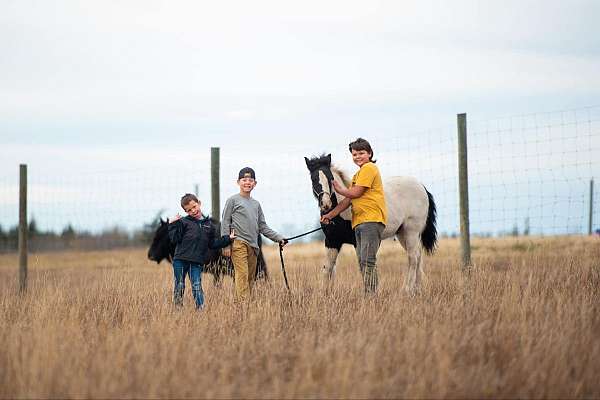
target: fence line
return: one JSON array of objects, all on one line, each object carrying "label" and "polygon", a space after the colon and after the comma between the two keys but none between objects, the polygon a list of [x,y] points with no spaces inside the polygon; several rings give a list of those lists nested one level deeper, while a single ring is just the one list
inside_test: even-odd
[{"label": "fence line", "polygon": [[[506,117],[490,120],[478,121],[470,116],[468,139],[469,165],[470,232],[480,236],[584,234],[590,230],[589,220],[598,221],[597,199],[590,199],[589,183],[592,177],[600,175],[600,107]],[[34,232],[51,231],[64,238],[64,246],[68,247],[74,231],[85,231],[100,237],[95,246],[112,245],[126,235],[130,244],[133,233],[154,221],[157,216],[168,217],[180,211],[178,201],[182,193],[198,191],[203,211],[214,214],[210,188],[210,150],[194,148],[163,155],[157,152],[144,161],[140,155],[133,163],[124,158],[113,168],[97,168],[94,159],[88,159],[87,171],[76,165],[68,167],[29,165],[29,221],[35,221]],[[314,137],[307,134],[304,138],[287,138],[281,142],[251,145],[232,145],[220,148],[220,198],[224,199],[237,192],[237,171],[244,166],[252,166],[256,170],[258,184],[253,194],[262,203],[268,224],[285,234],[301,232],[317,226],[319,214],[303,157],[332,152],[333,161],[351,174],[355,170],[346,145],[357,136]],[[459,230],[459,217],[456,126],[449,117],[449,126],[416,133],[401,133],[391,136],[385,132],[367,132],[363,135],[372,143],[382,176],[411,175],[420,180],[435,197],[439,216],[438,232],[453,237]],[[16,244],[10,232],[18,223],[18,182],[13,170],[0,172],[0,250],[10,248]],[[31,245],[35,251],[39,241],[33,236]]]}]

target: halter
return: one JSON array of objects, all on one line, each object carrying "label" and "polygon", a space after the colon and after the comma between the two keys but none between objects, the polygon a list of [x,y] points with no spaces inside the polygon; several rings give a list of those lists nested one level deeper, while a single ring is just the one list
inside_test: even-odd
[{"label": "halter", "polygon": [[313,192],[317,198],[318,199],[320,199],[320,195],[321,196],[325,193],[324,191],[318,192],[314,189],[314,187],[312,188]]},{"label": "halter", "polygon": [[[330,166],[322,166],[315,170],[315,172],[322,171],[326,176],[329,188],[329,194],[332,204],[332,209],[338,205],[337,196],[335,191],[332,186],[332,183],[334,179]],[[319,201],[324,193],[325,194],[324,190],[319,192],[313,187],[313,192]]]}]

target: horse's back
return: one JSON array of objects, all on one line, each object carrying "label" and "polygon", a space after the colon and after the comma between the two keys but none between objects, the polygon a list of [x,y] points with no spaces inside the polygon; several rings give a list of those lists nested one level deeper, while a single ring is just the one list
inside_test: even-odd
[{"label": "horse's back", "polygon": [[383,183],[387,212],[387,224],[383,234],[383,238],[388,238],[393,236],[403,224],[410,224],[412,229],[418,229],[420,233],[425,226],[427,218],[429,203],[427,193],[423,185],[419,181],[412,177],[404,176],[395,176],[384,179]]}]

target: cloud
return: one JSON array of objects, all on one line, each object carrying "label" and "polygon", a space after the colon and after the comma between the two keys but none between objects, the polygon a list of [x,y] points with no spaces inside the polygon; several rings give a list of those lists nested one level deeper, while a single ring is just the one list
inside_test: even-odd
[{"label": "cloud", "polygon": [[274,106],[287,102],[286,110],[296,110],[327,102],[360,102],[369,96],[385,101],[431,99],[513,92],[539,93],[562,91],[600,90],[598,46],[600,31],[592,17],[599,7],[592,2],[471,2],[371,2],[345,1],[288,3],[263,0],[246,4],[195,2],[88,2],[84,5],[70,1],[31,4],[12,1],[1,19],[0,46],[4,55],[0,65],[0,116],[7,118],[49,117],[120,118],[178,118],[182,120],[263,119],[276,115],[290,116],[296,112],[273,112]]}]

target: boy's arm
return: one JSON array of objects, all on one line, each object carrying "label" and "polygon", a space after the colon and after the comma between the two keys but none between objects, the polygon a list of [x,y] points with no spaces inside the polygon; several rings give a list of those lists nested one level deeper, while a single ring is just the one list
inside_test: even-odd
[{"label": "boy's arm", "polygon": [[209,234],[208,247],[211,249],[219,249],[228,246],[232,241],[230,237],[230,235],[224,235],[221,237],[215,237],[216,235],[215,229],[212,225]]},{"label": "boy's arm", "polygon": [[222,215],[221,230],[221,234],[222,236],[227,235],[229,235],[231,228],[231,221],[233,209],[233,202],[231,198],[226,201],[226,202]]},{"label": "boy's arm", "polygon": [[346,197],[332,210],[322,216],[321,217],[320,221],[327,224],[331,220],[337,216],[351,205],[351,199],[348,197]]},{"label": "boy's arm", "polygon": [[333,184],[335,191],[347,198],[356,199],[362,196],[366,191],[372,187],[374,179],[379,173],[378,167],[371,163],[362,166],[357,175],[350,188],[345,188],[337,182],[333,180]]},{"label": "boy's arm", "polygon": [[183,224],[180,219],[179,219],[174,222],[170,223],[168,226],[168,232],[169,238],[172,243],[180,243],[183,237]]},{"label": "boy's arm", "polygon": [[268,238],[275,242],[280,242],[285,239],[283,236],[270,228],[266,223],[262,209],[259,204],[258,211],[258,222],[259,232]]},{"label": "boy's arm", "polygon": [[340,185],[335,181],[333,181],[333,185],[336,192],[342,195],[347,198],[351,199],[355,199],[361,197],[369,187],[362,186],[358,185],[354,185],[349,188],[348,189]]}]

